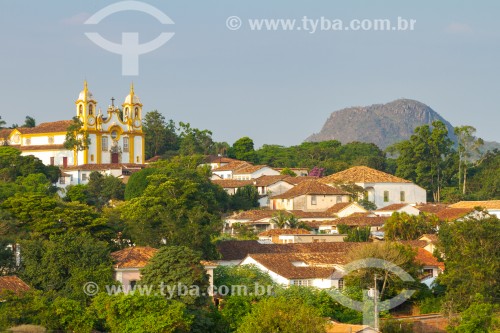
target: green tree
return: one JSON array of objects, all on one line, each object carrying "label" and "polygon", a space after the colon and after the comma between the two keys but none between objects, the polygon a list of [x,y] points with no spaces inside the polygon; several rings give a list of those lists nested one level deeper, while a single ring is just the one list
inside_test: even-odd
[{"label": "green tree", "polygon": [[415,240],[419,238],[424,234],[435,234],[440,223],[435,215],[428,215],[424,214],[420,215],[410,215],[406,213],[402,213],[394,212],[384,225],[385,237],[389,240]]},{"label": "green tree", "polygon": [[326,320],[321,317],[318,310],[310,306],[305,305],[300,301],[293,301],[283,298],[270,297],[259,302],[252,307],[251,313],[244,317],[241,324],[236,332],[243,333],[257,333],[280,332],[286,333],[305,332],[311,333],[320,332],[325,332]]},{"label": "green tree", "polygon": [[296,177],[298,175],[289,168],[283,168],[280,173],[282,175],[288,175],[292,177]]},{"label": "green tree", "polygon": [[285,211],[284,210],[280,210],[274,214],[270,221],[273,223],[275,223],[277,228],[281,229],[285,227],[287,223],[289,216],[289,214]]},{"label": "green tree", "polygon": [[368,243],[354,248],[349,251],[347,262],[353,262],[359,260],[364,260],[368,258],[374,258],[381,259],[385,261],[384,267],[380,268],[364,268],[350,273],[346,278],[346,284],[350,286],[355,285],[367,289],[373,286],[374,274],[381,278],[379,287],[380,293],[380,299],[387,295],[391,296],[398,293],[402,289],[407,286],[399,277],[387,268],[397,265],[409,274],[415,278],[420,272],[420,266],[415,263],[415,258],[416,252],[408,246],[399,243],[391,242],[376,242],[374,243]]},{"label": "green tree", "polygon": [[[463,194],[466,195],[467,173],[468,169],[474,166],[474,161],[480,158],[480,152],[479,148],[485,143],[481,138],[476,138],[474,134],[475,134],[476,130],[473,126],[462,126],[460,127],[455,127],[454,132],[457,137],[458,141],[459,169],[458,173],[459,183],[459,190],[461,185]],[[463,182],[462,179],[462,173],[463,175]]]},{"label": "green tree", "polygon": [[27,116],[25,117],[25,121],[22,127],[26,127],[31,128],[36,126],[36,121],[33,117]]},{"label": "green tree", "polygon": [[0,129],[6,128],[5,127],[6,123],[2,118],[0,115]]},{"label": "green tree", "polygon": [[[201,258],[199,253],[182,246],[163,246],[141,271],[141,285],[146,286],[153,286],[154,290],[158,290],[166,296],[172,299],[179,300],[184,303],[191,306],[198,306],[205,305],[207,301],[207,292],[209,284],[208,277],[203,266],[200,262]],[[183,288],[186,288],[187,292],[183,292]],[[172,295],[168,294],[172,290]]]},{"label": "green tree", "polygon": [[447,286],[443,308],[448,313],[454,313],[462,311],[469,307],[474,300],[476,294],[488,296],[486,301],[498,299],[500,295],[500,285],[497,280],[500,275],[500,249],[497,244],[500,237],[500,220],[494,216],[483,215],[485,216],[472,217],[442,225],[439,231],[439,251],[445,254],[445,270],[438,278],[440,283]]},{"label": "green tree", "polygon": [[347,232],[347,236],[343,238],[345,242],[369,242],[371,233],[371,229],[370,225],[365,227],[357,227],[349,228]]},{"label": "green tree", "polygon": [[84,130],[83,123],[79,118],[75,116],[72,123],[68,127],[65,139],[64,145],[65,149],[82,151],[88,149],[91,142],[90,140],[88,131]]},{"label": "green tree", "polygon": [[215,248],[211,241],[211,237],[219,234],[222,228],[221,213],[227,208],[228,196],[224,190],[209,180],[210,169],[199,167],[201,156],[196,157],[178,157],[170,161],[160,161],[155,164],[156,172],[148,178],[149,184],[143,194],[126,202],[122,210],[122,216],[126,224],[126,232],[131,235],[134,242],[141,245],[159,246],[164,242],[169,245],[183,245],[201,251],[206,259],[215,255]]},{"label": "green tree", "polygon": [[53,291],[61,296],[82,301],[89,299],[82,289],[85,283],[94,281],[103,291],[105,286],[113,283],[112,263],[107,244],[96,240],[86,233],[69,232],[63,235],[51,236],[49,240],[36,239],[20,241],[23,260],[20,275],[22,279],[35,288],[48,292]]},{"label": "green tree", "polygon": [[470,192],[468,197],[472,200],[483,200],[500,199],[500,150],[495,150],[486,153],[482,159],[482,163],[476,167],[470,170],[472,175],[469,177],[468,188]]},{"label": "green tree", "polygon": [[237,189],[236,193],[230,197],[230,208],[233,210],[248,210],[254,208],[259,207],[259,195],[257,190],[254,186],[250,185],[245,186]]},{"label": "green tree", "polygon": [[[218,266],[214,271],[214,284],[216,287],[221,286],[227,286],[229,291],[228,296],[232,295],[231,291],[236,290],[237,294],[246,295],[254,295],[259,292],[258,288],[264,287],[266,291],[274,289],[275,284],[269,275],[253,265],[241,265],[239,266]],[[234,286],[238,286],[238,289],[234,289]],[[256,288],[256,286],[261,286]]]},{"label": "green tree", "polygon": [[113,333],[127,332],[132,333],[150,332],[151,333],[188,332],[193,322],[193,316],[189,314],[184,304],[176,300],[169,300],[162,297],[158,297],[142,295],[115,295],[109,296],[103,293],[93,299],[92,305],[97,317],[105,322],[105,329]]},{"label": "green tree", "polygon": [[87,190],[89,198],[89,203],[94,205],[99,208],[107,204],[111,199],[122,200],[124,199],[125,184],[119,179],[111,175],[103,175],[96,171],[92,171],[89,176],[89,181],[87,185]]},{"label": "green tree", "polygon": [[88,193],[87,186],[83,184],[78,184],[76,185],[70,185],[66,187],[66,194],[64,199],[67,201],[74,202],[86,203],[89,199],[89,195]]},{"label": "green tree", "polygon": [[156,168],[150,167],[151,168],[146,168],[132,174],[129,179],[126,185],[124,196],[125,200],[130,200],[137,197],[141,196],[147,187],[149,183],[148,177],[156,172]]},{"label": "green tree", "polygon": [[241,138],[234,142],[231,148],[230,152],[230,156],[239,160],[243,160],[253,162],[255,161],[255,156],[254,143],[251,138],[245,136]]},{"label": "green tree", "polygon": [[146,113],[143,125],[145,136],[145,143],[146,157],[147,159],[152,157],[164,154],[168,150],[176,150],[178,138],[177,139],[175,123],[171,120],[167,123],[164,116],[156,110]]},{"label": "green tree", "polygon": [[499,332],[496,330],[500,329],[500,318],[498,314],[495,315],[495,311],[498,311],[498,304],[496,305],[485,302],[484,298],[481,294],[476,294],[473,303],[464,311],[460,314],[458,322],[452,321],[450,327],[448,327],[448,331],[454,333],[478,333]]},{"label": "green tree", "polygon": [[454,174],[454,170],[450,173],[449,168],[453,169],[452,147],[453,143],[448,136],[448,131],[445,125],[439,121],[432,122],[432,128],[428,125],[424,125],[417,127],[409,140],[403,141],[387,149],[391,152],[399,154],[397,161],[397,169],[396,174],[401,177],[406,179],[410,179],[432,192],[432,196],[435,202],[440,202],[441,188],[449,183]]},{"label": "green tree", "polygon": [[184,156],[197,154],[208,155],[213,151],[213,147],[212,132],[208,130],[200,130],[196,128],[192,128],[189,123],[179,122],[180,130],[181,131],[179,136],[180,140],[179,153]]}]

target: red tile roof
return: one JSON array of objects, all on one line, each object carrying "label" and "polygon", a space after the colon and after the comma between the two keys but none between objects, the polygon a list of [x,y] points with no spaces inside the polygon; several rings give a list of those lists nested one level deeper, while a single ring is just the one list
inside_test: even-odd
[{"label": "red tile roof", "polygon": [[335,214],[339,212],[353,204],[353,202],[344,202],[340,203],[337,203],[332,206],[326,210],[326,212],[331,214]]},{"label": "red tile roof", "polygon": [[11,146],[22,151],[44,150],[69,150],[65,148],[63,144],[48,144],[46,145],[25,145],[19,146],[21,145]]},{"label": "red tile roof", "polygon": [[294,177],[288,177],[284,179],[287,182],[293,185],[296,185],[301,183],[305,181],[317,180],[321,178],[318,177],[310,176],[298,176]]},{"label": "red tile roof", "polygon": [[228,163],[236,161],[240,161],[235,159],[222,156],[211,155],[207,155],[204,159],[204,163]]},{"label": "red tile roof", "polygon": [[307,234],[311,234],[311,232],[307,230],[299,228],[295,229],[272,229],[262,232],[257,236],[264,236],[262,237],[271,236],[288,235]]},{"label": "red tile roof", "polygon": [[240,241],[236,240],[231,240],[227,241],[223,241],[217,244],[218,250],[223,260],[241,260],[251,253],[255,254],[260,253],[292,253],[337,252],[346,252],[350,249],[364,243],[345,242],[306,243],[282,244],[262,244],[254,240],[244,240]]},{"label": "red tile roof", "polygon": [[235,175],[242,174],[251,174],[255,172],[264,168],[270,168],[266,165],[247,165],[243,167],[236,169],[234,173]]},{"label": "red tile roof", "polygon": [[[327,278],[331,276],[335,270],[332,264],[338,264],[344,260],[340,258],[342,255],[335,256],[331,253],[327,254],[319,253],[310,253],[306,255],[295,253],[270,253],[266,254],[249,254],[250,257],[268,269],[288,279],[302,279],[323,278]],[[293,262],[310,262],[313,260],[319,264],[314,264],[304,267],[294,265]]]},{"label": "red tile roof", "polygon": [[438,218],[439,220],[444,221],[453,221],[457,219],[461,218],[469,214],[475,210],[472,208],[451,208],[451,207],[440,211],[435,214]]},{"label": "red tile roof", "polygon": [[286,181],[288,180],[286,179],[291,177],[287,175],[263,175],[253,180],[254,181],[256,186],[260,186],[262,187],[271,185],[276,183],[280,181]]},{"label": "red tile roof", "polygon": [[249,185],[253,185],[253,181],[251,180],[244,180],[224,179],[216,179],[211,182],[213,183],[220,186],[224,188],[240,188]]},{"label": "red tile roof", "polygon": [[374,216],[376,217],[371,217],[353,214],[346,217],[339,218],[334,221],[336,225],[343,224],[350,226],[372,226],[374,227],[383,226],[389,218],[384,216],[382,217]]},{"label": "red tile roof", "polygon": [[329,183],[398,183],[411,183],[411,181],[377,170],[364,166],[356,166],[320,179],[324,182]]},{"label": "red tile roof", "polygon": [[18,277],[16,276],[0,276],[0,294],[5,293],[3,292],[10,291],[16,293],[14,294],[19,294],[27,291],[31,289],[27,284]]},{"label": "red tile roof", "polygon": [[392,204],[378,209],[375,211],[382,212],[397,211],[409,205],[406,203],[399,203],[397,204]]},{"label": "red tile roof", "polygon": [[443,271],[445,267],[443,262],[439,262],[436,257],[434,257],[431,253],[426,250],[422,248],[417,248],[417,253],[415,257],[415,261],[420,264],[426,266],[434,266],[439,267]]},{"label": "red tile roof", "polygon": [[426,213],[430,213],[434,214],[448,207],[448,205],[442,204],[426,203],[428,204],[421,204],[414,206],[420,211]]},{"label": "red tile roof", "polygon": [[49,133],[62,132],[66,132],[68,127],[72,124],[73,120],[63,120],[61,121],[49,122],[41,123],[35,127],[30,128],[24,127],[20,127],[16,129],[22,134],[32,134]]},{"label": "red tile roof", "polygon": [[457,203],[450,205],[451,208],[467,208],[472,209],[476,207],[481,207],[487,209],[500,209],[500,200],[488,200],[484,201],[461,201]]},{"label": "red tile roof", "polygon": [[234,171],[252,164],[249,163],[244,161],[240,161],[236,160],[237,161],[233,161],[225,165],[219,167],[212,170],[213,172],[218,171]]},{"label": "red tile roof", "polygon": [[107,164],[85,164],[74,166],[69,166],[65,168],[62,169],[65,170],[83,170],[88,171],[95,170],[99,170],[122,169],[141,169],[146,167],[147,166],[143,164],[123,163],[109,163]]},{"label": "red tile roof", "polygon": [[118,251],[111,253],[111,255],[115,262],[115,268],[141,268],[147,265],[150,259],[155,255],[158,250],[154,248],[148,247],[138,247],[128,247]]},{"label": "red tile roof", "polygon": [[349,195],[349,193],[335,187],[327,185],[315,180],[311,180],[302,182],[297,185],[289,190],[279,195],[271,197],[271,199],[289,199],[304,195]]},{"label": "red tile roof", "polygon": [[271,218],[278,214],[280,211],[284,212],[288,216],[293,215],[298,218],[302,219],[325,218],[332,217],[332,214],[325,212],[305,212],[301,210],[280,210],[261,209],[252,210],[244,211],[236,213],[228,218],[229,219],[242,220],[257,221],[262,219]]}]

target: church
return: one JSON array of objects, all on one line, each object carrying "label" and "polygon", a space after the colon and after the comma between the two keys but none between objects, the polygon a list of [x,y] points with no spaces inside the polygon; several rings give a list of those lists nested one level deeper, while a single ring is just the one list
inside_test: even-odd
[{"label": "church", "polygon": [[121,177],[144,167],[145,159],[145,140],[142,128],[142,106],[139,97],[135,94],[133,84],[120,109],[114,105],[114,98],[104,114],[97,107],[97,102],[88,88],[86,80],[76,102],[76,115],[83,125],[83,130],[87,131],[90,141],[88,147],[83,150],[69,150],[64,147],[65,137],[72,120],[66,120],[42,123],[35,127],[29,128],[22,127],[11,130],[7,139],[7,144],[20,150],[23,155],[32,155],[38,158],[46,165],[55,165],[61,167],[62,173],[58,186],[64,187],[70,184],[85,184],[88,180],[88,176],[92,170]]}]

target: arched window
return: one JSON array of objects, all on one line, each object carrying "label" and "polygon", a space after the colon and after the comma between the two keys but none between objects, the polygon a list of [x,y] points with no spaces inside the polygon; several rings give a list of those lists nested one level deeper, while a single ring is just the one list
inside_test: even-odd
[{"label": "arched window", "polygon": [[89,106],[89,115],[93,115],[93,106],[91,103]]},{"label": "arched window", "polygon": [[134,118],[138,118],[139,116],[139,110],[137,106],[134,111]]},{"label": "arched window", "polygon": [[129,109],[127,106],[125,109],[125,117],[128,117],[129,115]]},{"label": "arched window", "polygon": [[79,116],[82,116],[83,111],[83,107],[81,104],[79,107]]}]

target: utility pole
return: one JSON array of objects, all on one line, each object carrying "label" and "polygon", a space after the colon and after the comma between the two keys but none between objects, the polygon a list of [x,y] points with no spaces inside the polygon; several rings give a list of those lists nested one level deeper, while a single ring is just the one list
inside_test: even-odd
[{"label": "utility pole", "polygon": [[379,329],[379,317],[377,300],[378,298],[377,279],[377,274],[374,274],[374,297],[373,295],[374,301],[374,327],[377,332]]}]

